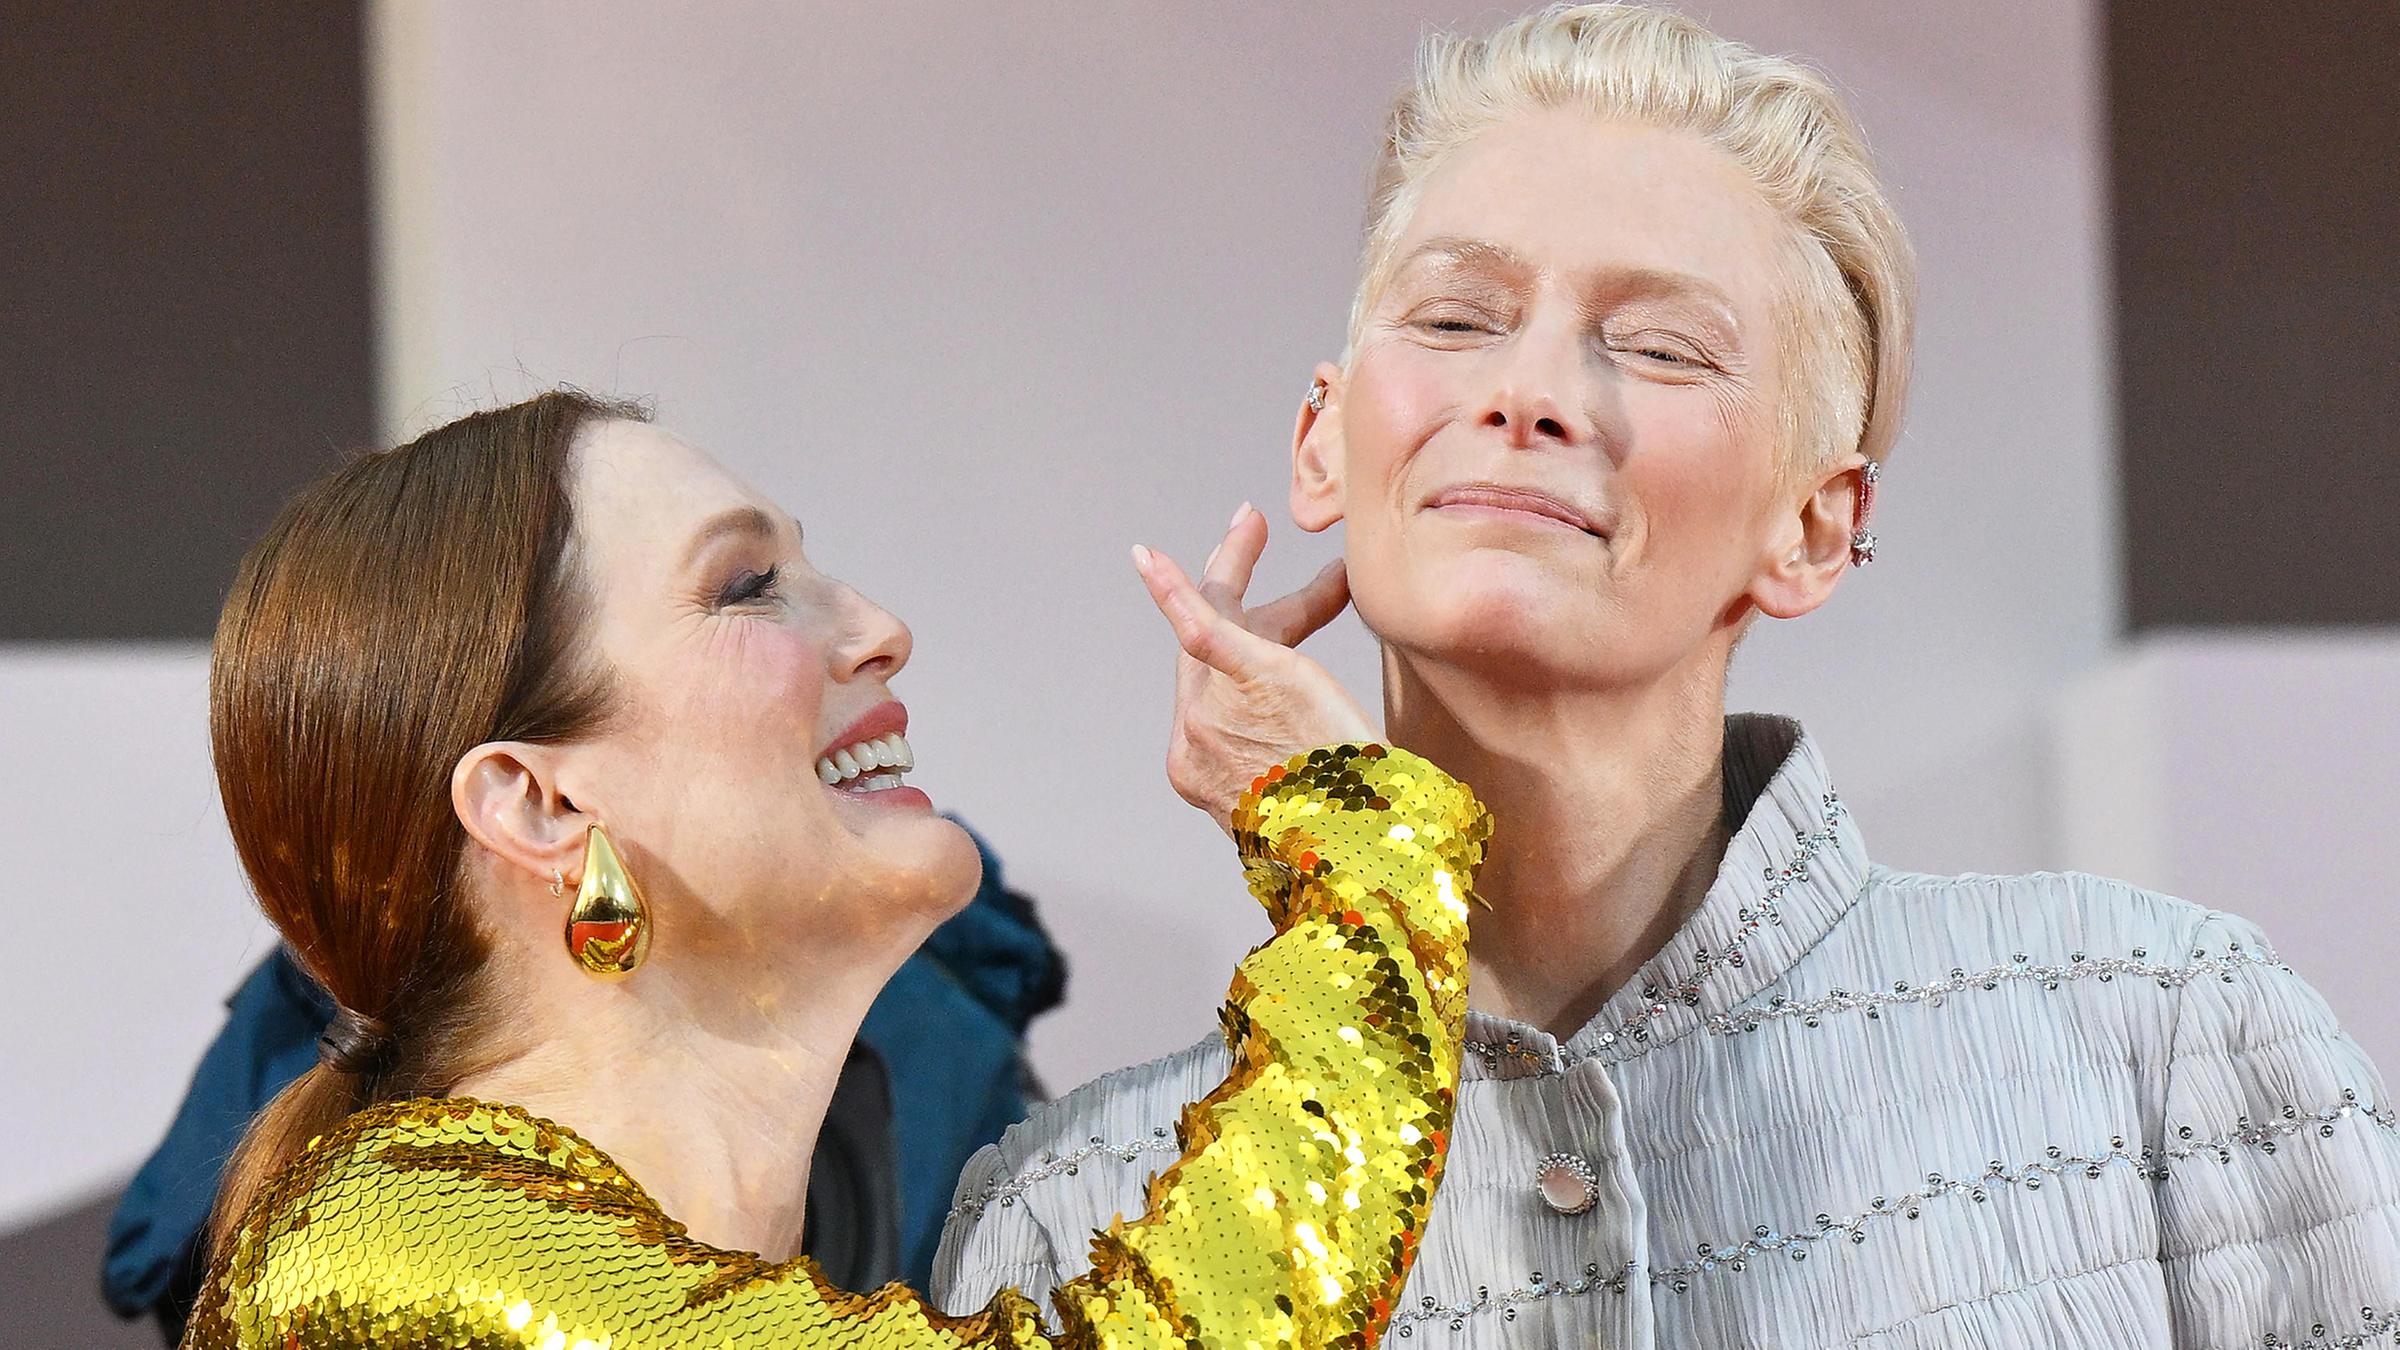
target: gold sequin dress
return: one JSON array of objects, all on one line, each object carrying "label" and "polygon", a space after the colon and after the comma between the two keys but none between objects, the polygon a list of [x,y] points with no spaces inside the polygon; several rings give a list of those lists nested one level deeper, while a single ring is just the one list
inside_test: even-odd
[{"label": "gold sequin dress", "polygon": [[778,1263],[696,1242],[608,1157],[564,1127],[504,1105],[457,1098],[402,1101],[367,1109],[316,1141],[263,1190],[217,1257],[184,1340],[196,1350],[470,1347],[515,1350],[645,1350],[652,1348],[1370,1346],[1377,1340],[1416,1248],[1443,1163],[1465,1015],[1467,898],[1489,824],[1469,792],[1420,758],[1368,744],[1320,749],[1269,772],[1235,811],[1234,832],[1252,891],[1267,906],[1278,933],[1237,966],[1222,1019],[1233,1062],[1225,1081],[1181,1119],[1182,1159],[1151,1186],[1147,1215],[1094,1236],[1092,1270],[1054,1295],[1061,1333],[1046,1332],[1031,1301],[1004,1289],[973,1317],[945,1318],[900,1285],[862,1296],[833,1288],[807,1258]]}]

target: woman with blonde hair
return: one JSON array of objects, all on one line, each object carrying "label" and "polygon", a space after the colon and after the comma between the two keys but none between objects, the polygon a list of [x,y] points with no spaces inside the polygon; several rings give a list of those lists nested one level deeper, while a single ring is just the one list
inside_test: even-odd
[{"label": "woman with blonde hair", "polygon": [[[863,1297],[834,1288],[800,1250],[813,1145],[862,1017],[890,975],[977,886],[976,847],[911,784],[906,710],[890,692],[912,649],[906,626],[809,562],[794,518],[634,409],[563,392],[461,420],[340,469],[301,493],[244,561],[216,636],[210,687],[213,749],[229,827],[261,906],[338,1009],[313,1067],[258,1119],[227,1176],[209,1276],[185,1335],[198,1350],[249,1348],[1029,1347],[1053,1343],[1025,1298],[999,1291],[973,1316],[944,1318],[899,1285]],[[1464,916],[1485,826],[1471,796],[1417,757],[1352,738],[1364,719],[1313,665],[1273,654],[1339,609],[1337,583],[1269,606],[1246,697],[1218,704],[1227,737],[1258,750],[1222,764],[1240,854],[1278,932],[1236,970],[1225,1026],[1239,1057],[1204,1103],[1149,1141],[1182,1157],[1132,1221],[1084,1236],[1091,1272],[1056,1291],[1062,1345],[1368,1345],[1405,1272],[1441,1166],[1464,1006]],[[1139,852],[1097,839],[1094,851],[1139,876]]]},{"label": "woman with blonde hair", "polygon": [[[1726,668],[1749,625],[1813,612],[1876,547],[1868,518],[1908,383],[1913,295],[1910,249],[1850,117],[1822,77],[1640,4],[1552,7],[1475,39],[1434,38],[1387,122],[1344,359],[1319,367],[1296,420],[1289,503],[1303,529],[1343,524],[1350,591],[1383,649],[1386,733],[1473,786],[1498,820],[1474,922],[1473,1003],[1448,1182],[1388,1335],[1434,1346],[2353,1346],[2400,1330],[2400,1140],[2381,1079],[2316,996],[2244,920],[2091,876],[1915,876],[1874,865],[1814,743],[1788,720],[1725,714]],[[1038,1112],[969,1166],[936,1271],[937,1293],[968,1306],[1004,1281],[1031,1290],[1077,1267],[1076,1234],[1137,1204],[1154,1159],[1127,1148],[1215,1081],[1228,1055],[1212,1037],[1184,1052],[1104,1079]],[[1171,773],[1196,804],[1221,800],[1213,710],[1240,685],[1219,675],[1238,600],[1155,561],[1146,572],[1183,621],[1188,662]],[[1235,531],[1245,558],[1263,548],[1263,519]]]}]

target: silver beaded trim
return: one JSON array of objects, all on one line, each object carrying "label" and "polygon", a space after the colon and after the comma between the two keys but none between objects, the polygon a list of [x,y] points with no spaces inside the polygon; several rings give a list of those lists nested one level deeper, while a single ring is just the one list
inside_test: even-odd
[{"label": "silver beaded trim", "polygon": [[1512,1033],[1502,1043],[1468,1040],[1463,1043],[1463,1051],[1481,1059],[1487,1071],[1497,1073],[1502,1057],[1519,1060],[1532,1067],[1542,1076],[1571,1069],[1585,1058],[1562,1044],[1558,1050],[1555,1064],[1552,1059],[1524,1046],[1519,1036]]},{"label": "silver beaded trim", "polygon": [[2237,943],[2218,955],[2194,948],[2187,963],[2173,964],[2152,961],[2146,949],[2135,947],[2129,957],[2090,958],[2082,951],[2071,952],[2065,963],[2035,963],[2025,954],[2015,954],[2007,965],[1971,972],[1954,967],[1945,978],[1918,984],[1897,981],[1889,992],[1834,989],[1819,997],[1798,1000],[1776,994],[1763,1008],[1712,1016],[1705,1025],[1712,1034],[1727,1035],[1751,1031],[1768,1022],[1799,1016],[1807,1027],[1816,1027],[1823,1016],[1860,1011],[1869,1019],[1879,1019],[1881,1008],[1914,1002],[1940,1007],[1950,995],[1971,989],[1994,990],[2004,983],[2038,982],[2052,992],[2074,981],[2093,979],[2106,983],[2121,975],[2153,980],[2160,988],[2175,988],[2212,974],[2231,984],[2240,972],[2255,967],[2289,969],[2270,949],[2246,948]]},{"label": "silver beaded trim", "polygon": [[[1743,967],[1747,943],[1765,926],[1781,924],[1780,904],[1794,884],[1811,881],[1811,864],[1835,838],[1848,810],[1830,789],[1821,796],[1822,822],[1819,831],[1796,831],[1793,855],[1783,866],[1763,869],[1767,886],[1758,903],[1737,910],[1738,927],[1721,948],[1701,947],[1694,952],[1692,971],[1669,989],[1652,982],[1643,985],[1644,1004],[1612,1031],[1602,1033],[1596,1040],[1602,1050],[1613,1048],[1622,1038],[1647,1043],[1649,1023],[1674,1005],[1697,1006],[1701,988],[1718,969]],[[1561,1045],[1556,1062],[1523,1046],[1514,1035],[1502,1043],[1467,1040],[1464,1050],[1482,1058],[1488,1070],[1496,1071],[1503,1054],[1547,1070],[1564,1071],[1585,1058]]]},{"label": "silver beaded trim", "polygon": [[1448,1331],[1464,1330],[1466,1318],[1498,1311],[1506,1322],[1515,1322],[1520,1307],[1552,1298],[1575,1297],[1601,1291],[1622,1296],[1637,1270],[1631,1262],[1606,1275],[1597,1263],[1586,1265],[1579,1279],[1551,1282],[1540,1272],[1533,1272],[1527,1285],[1494,1297],[1488,1287],[1478,1287],[1474,1298],[1447,1305],[1430,1296],[1421,1297],[1416,1307],[1396,1311],[1388,1325],[1392,1333],[1402,1339],[1412,1338],[1417,1324],[1446,1321]]},{"label": "silver beaded trim", "polygon": [[[1896,982],[1890,991],[1851,991],[1837,988],[1808,1000],[1775,994],[1763,1008],[1710,1016],[1703,1025],[1711,1035],[1730,1035],[1753,1031],[1768,1022],[1795,1017],[1813,1029],[1825,1016],[1861,1011],[1869,1020],[1879,1020],[1883,1008],[1916,1002],[1940,1008],[1951,995],[1974,989],[1992,991],[2007,983],[2037,982],[2050,992],[2082,979],[2108,983],[2121,975],[2151,980],[2162,988],[2174,989],[2211,975],[2231,984],[2245,970],[2257,968],[2290,969],[2270,948],[2247,948],[2235,942],[2220,954],[2194,948],[2188,961],[2172,964],[2153,960],[2147,949],[2135,947],[2128,957],[2091,957],[2082,951],[2071,952],[2064,963],[2037,963],[2023,953],[2013,955],[2009,963],[1973,972],[1954,967],[1946,977],[1921,983]],[[1520,1060],[1546,1073],[1572,1068],[1584,1058],[1561,1046],[1557,1065],[1511,1036],[1503,1042],[1467,1042],[1464,1049],[1481,1057],[1487,1070],[1496,1072],[1503,1057]]]},{"label": "silver beaded trim", "polygon": [[[2390,1109],[2361,1104],[2354,1089],[2344,1089],[2339,1104],[2309,1113],[2287,1104],[2275,1118],[2259,1123],[2246,1116],[2227,1134],[2200,1140],[2190,1125],[2175,1128],[2176,1144],[2134,1151],[2122,1137],[2111,1138],[2107,1151],[2076,1155],[2052,1145],[2040,1160],[2013,1168],[1993,1159],[1980,1175],[1958,1179],[1931,1172],[1922,1186],[1896,1197],[1875,1196],[1863,1212],[1843,1217],[1818,1213],[1813,1228],[1787,1233],[1762,1223],[1731,1245],[1701,1244],[1691,1262],[1651,1272],[1648,1283],[1679,1293],[1688,1291],[1695,1277],[1723,1271],[1742,1272],[1756,1259],[1778,1253],[1803,1262],[1816,1244],[1843,1239],[1862,1245],[1875,1225],[1919,1218],[1926,1203],[1963,1196],[1980,1205],[2003,1185],[2037,1192],[2045,1183],[2075,1175],[2096,1180],[2112,1169],[2130,1165],[2140,1179],[2163,1180],[2174,1163],[2209,1158],[2230,1165],[2238,1146],[2273,1155],[2280,1141],[2312,1132],[2331,1138],[2336,1125],[2357,1115],[2388,1131],[2400,1129],[2400,1118]],[[1447,1304],[1429,1296],[1393,1317],[1394,1330],[1407,1337],[1410,1323],[1446,1321],[1451,1330],[1463,1329],[1465,1319],[1498,1310],[1513,1321],[1516,1308],[1547,1299],[1601,1292],[1623,1293],[1633,1266],[1603,1280],[1590,1264],[1581,1280],[1555,1284],[1536,1271],[1524,1285],[1496,1296],[1480,1287],[1474,1298]],[[2361,1339],[2324,1342],[2319,1339],[2288,1350],[2363,1346]],[[2373,1309],[2366,1309],[2372,1336],[2399,1326],[2389,1315],[2378,1328]],[[2288,1344],[2270,1337],[2264,1345],[2281,1349]]]},{"label": "silver beaded trim", "polygon": [[2371,1305],[2360,1308],[2362,1324],[2359,1330],[2334,1338],[2324,1323],[2314,1324],[2309,1340],[2289,1341],[2271,1332],[2260,1342],[2262,1350],[2356,1350],[2370,1344],[2386,1341],[2400,1342],[2400,1310],[2379,1310]]},{"label": "silver beaded trim", "polygon": [[1697,1007],[1701,987],[1721,966],[1738,968],[1744,965],[1746,944],[1765,926],[1781,924],[1780,904],[1794,884],[1811,880],[1811,863],[1838,836],[1838,826],[1848,813],[1835,792],[1827,790],[1821,799],[1822,823],[1818,832],[1796,831],[1794,855],[1783,867],[1766,867],[1764,877],[1768,884],[1758,904],[1737,910],[1738,927],[1721,949],[1699,948],[1694,952],[1692,972],[1671,988],[1662,990],[1654,984],[1644,985],[1645,1004],[1624,1021],[1615,1032],[1603,1033],[1597,1040],[1602,1049],[1610,1048],[1621,1038],[1648,1041],[1647,1023],[1665,1014],[1673,1003]]},{"label": "silver beaded trim", "polygon": [[2312,1129],[2329,1138],[2336,1124],[2358,1114],[2389,1130],[2396,1124],[2392,1112],[2362,1107],[2352,1089],[2344,1089],[2340,1104],[2310,1113],[2286,1104],[2278,1117],[2259,1124],[2241,1116],[2233,1132],[2200,1140],[2189,1125],[2175,1129],[2176,1142],[2163,1148],[2132,1150],[2121,1136],[2110,1139],[2108,1151],[2073,1155],[2053,1145],[2043,1159],[2012,1169],[1993,1159],[1978,1176],[1957,1179],[1930,1172],[1921,1187],[1896,1197],[1874,1196],[1867,1211],[1841,1218],[1819,1213],[1813,1230],[1784,1233],[1762,1224],[1731,1247],[1700,1246],[1694,1262],[1653,1272],[1651,1282],[1682,1293],[1692,1277],[1722,1266],[1739,1272],[1752,1257],[1778,1252],[1805,1261],[1810,1245],[1846,1237],[1854,1244],[1864,1243],[1871,1226],[1896,1218],[1916,1220],[1927,1202],[1964,1196],[1978,1204],[1986,1202],[1996,1186],[2019,1186],[2037,1192],[2045,1182],[2075,1174],[2097,1180],[2109,1169],[2131,1164],[2140,1179],[2165,1180],[2173,1163],[2207,1156],[2230,1165],[2237,1145],[2274,1155],[2280,1141]]},{"label": "silver beaded trim", "polygon": [[960,1199],[946,1217],[952,1221],[962,1216],[977,1215],[995,1203],[1007,1208],[1015,1204],[1016,1199],[1034,1186],[1056,1176],[1078,1174],[1082,1163],[1105,1157],[1131,1164],[1146,1154],[1178,1154],[1182,1151],[1170,1129],[1155,1126],[1147,1138],[1127,1143],[1108,1143],[1100,1136],[1092,1136],[1087,1144],[1062,1156],[1044,1152],[1037,1167],[988,1184],[979,1196]]}]

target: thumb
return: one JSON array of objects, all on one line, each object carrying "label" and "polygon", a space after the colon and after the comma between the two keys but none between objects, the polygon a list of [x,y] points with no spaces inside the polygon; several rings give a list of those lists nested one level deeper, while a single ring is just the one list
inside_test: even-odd
[{"label": "thumb", "polygon": [[1295,647],[1342,613],[1351,602],[1344,560],[1335,558],[1298,590],[1251,611],[1248,617],[1251,629],[1262,637],[1286,647]]}]

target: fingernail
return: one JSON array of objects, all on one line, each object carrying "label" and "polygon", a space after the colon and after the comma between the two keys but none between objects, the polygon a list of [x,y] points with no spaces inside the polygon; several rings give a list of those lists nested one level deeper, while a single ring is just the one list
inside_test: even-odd
[{"label": "fingernail", "polygon": [[1151,551],[1145,546],[1136,543],[1131,549],[1131,555],[1134,563],[1138,570],[1145,572],[1151,567]]},{"label": "fingernail", "polygon": [[1228,529],[1238,527],[1246,517],[1254,508],[1249,502],[1245,501],[1237,509],[1229,522]]}]

